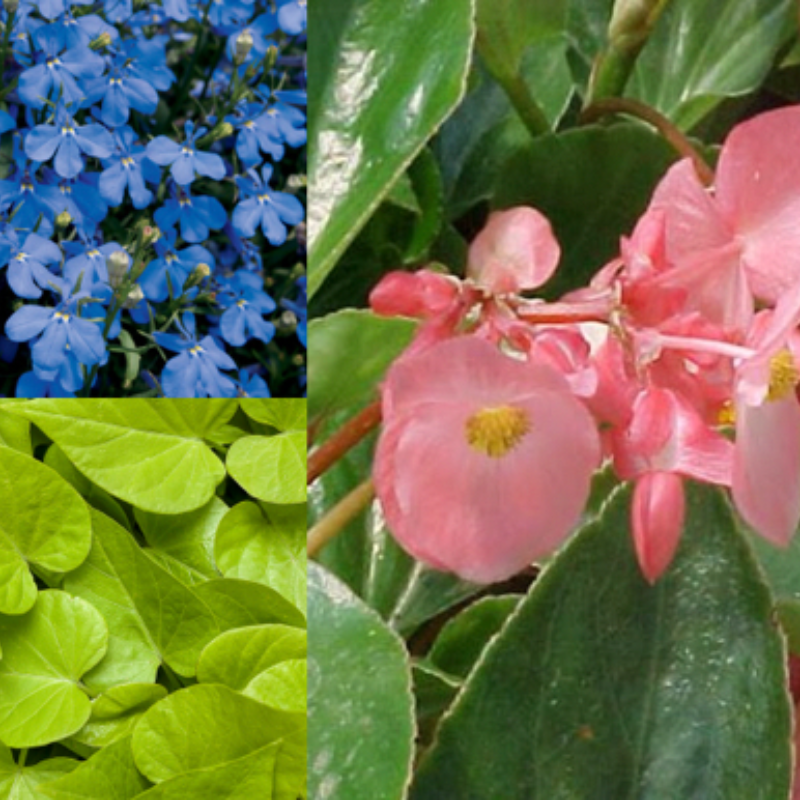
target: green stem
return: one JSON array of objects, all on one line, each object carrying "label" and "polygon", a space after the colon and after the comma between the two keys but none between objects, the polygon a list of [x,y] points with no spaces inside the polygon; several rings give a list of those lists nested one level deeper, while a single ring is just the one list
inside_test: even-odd
[{"label": "green stem", "polygon": [[602,99],[620,96],[623,92],[637,59],[639,50],[618,50],[612,46],[601,54],[594,66],[586,99],[586,106],[592,105]]},{"label": "green stem", "polygon": [[[103,333],[103,337],[104,341],[108,341],[108,336],[117,313],[121,310],[122,304],[115,296],[114,303],[109,307],[109,311],[106,317]],[[99,364],[95,364],[90,371],[85,381],[83,389],[83,395],[89,398],[91,391],[91,387],[99,369]]]},{"label": "green stem", "polygon": [[20,770],[24,768],[27,759],[28,751],[27,747],[20,750],[17,765]]},{"label": "green stem", "polygon": [[189,65],[181,80],[180,84],[177,91],[177,95],[174,108],[177,110],[181,108],[190,87],[193,74],[200,53],[205,47],[207,41],[209,28],[208,21],[214,0],[210,0],[205,10],[201,25],[201,31]]},{"label": "green stem", "polygon": [[[11,35],[16,17],[17,11],[15,10],[10,14],[5,27],[2,45],[2,49],[0,51],[0,70],[4,69],[8,46],[10,41]],[[7,88],[4,93],[9,90]]]},{"label": "green stem", "polygon": [[549,121],[542,110],[533,98],[527,85],[521,75],[504,75],[494,74],[495,78],[505,91],[518,114],[534,138],[550,132],[551,128]]},{"label": "green stem", "polygon": [[0,100],[2,100],[5,96],[11,92],[17,87],[18,83],[18,78],[15,78],[11,83],[0,91]]}]

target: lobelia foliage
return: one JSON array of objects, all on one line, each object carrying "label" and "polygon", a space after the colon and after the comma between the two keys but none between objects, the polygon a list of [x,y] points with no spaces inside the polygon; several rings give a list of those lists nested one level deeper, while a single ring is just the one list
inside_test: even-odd
[{"label": "lobelia foliage", "polygon": [[306,307],[304,256],[306,2],[163,0],[159,3],[117,0],[88,4],[79,0],[7,0],[0,10],[0,358],[7,364],[0,393],[24,398],[94,396],[239,397],[300,396],[305,385]]},{"label": "lobelia foliage", "polygon": [[250,400],[41,399],[0,401],[0,488],[5,512],[0,529],[0,798],[69,798],[270,798],[292,800],[305,797],[306,725],[305,463],[269,482],[268,501],[250,490],[225,465],[236,441],[254,443],[305,434],[304,401]]},{"label": "lobelia foliage", "polygon": [[[380,785],[387,800],[675,797],[795,799],[800,796],[793,711],[800,697],[800,348],[800,160],[800,42],[795,6],[789,2],[695,2],[691,0],[593,0],[408,3],[408,13],[437,22],[437,44],[396,76],[405,54],[401,35],[389,42],[374,4],[353,0],[339,16],[319,4],[315,24],[331,33],[312,42],[312,143],[311,246],[312,322],[310,505],[312,663],[310,781],[321,796],[345,800]],[[362,723],[385,745],[359,759]],[[383,698],[375,664],[397,684],[393,696]],[[363,657],[359,684],[341,666]],[[350,175],[346,168],[372,162],[383,168]],[[368,91],[391,74],[392,92]],[[345,164],[337,155],[346,145],[356,154]],[[332,100],[338,87],[349,113]]]}]

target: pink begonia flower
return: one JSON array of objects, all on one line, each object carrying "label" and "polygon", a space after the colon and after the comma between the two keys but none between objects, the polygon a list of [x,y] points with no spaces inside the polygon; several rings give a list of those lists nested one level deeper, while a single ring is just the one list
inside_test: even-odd
[{"label": "pink begonia flower", "polygon": [[519,207],[492,213],[486,225],[469,247],[467,275],[491,294],[508,294],[537,288],[545,283],[554,273],[560,258],[560,247],[554,235],[549,221],[535,209],[528,207]]},{"label": "pink begonia flower", "polygon": [[800,149],[800,107],[795,106],[762,114],[737,126],[728,137],[721,150],[713,194],[702,186],[690,162],[685,160],[672,167],[655,192],[651,209],[664,211],[667,220],[666,255],[673,268],[658,279],[663,287],[682,286],[688,290],[687,301],[710,320],[738,330],[746,328],[753,310],[753,295],[762,301],[774,303],[786,292],[800,285]]},{"label": "pink begonia flower", "polygon": [[800,316],[797,297],[787,293],[774,311],[761,312],[756,319],[749,342],[756,350],[756,354],[742,363],[738,372],[735,404],[736,438],[732,492],[735,505],[742,516],[757,532],[777,545],[787,546],[800,521],[800,404],[795,390],[800,376],[800,336],[797,332],[797,323]]},{"label": "pink begonia flower", "polygon": [[680,395],[665,389],[650,387],[641,392],[634,403],[632,419],[627,427],[617,429],[611,433],[615,470],[621,479],[636,481],[631,517],[633,538],[637,555],[643,574],[652,583],[663,573],[672,561],[682,532],[684,502],[682,478],[689,477],[715,484],[730,486],[732,477],[733,445],[720,434],[708,427],[693,408]]},{"label": "pink begonia flower", "polygon": [[451,571],[468,580],[485,583],[506,579],[541,556],[554,550],[578,523],[589,492],[592,473],[599,466],[600,450],[595,423],[580,401],[573,396],[564,377],[550,366],[512,359],[486,341],[473,337],[459,337],[440,343],[411,358],[403,358],[392,366],[383,388],[384,427],[377,448],[374,471],[376,489],[392,534],[414,557],[438,569]]}]

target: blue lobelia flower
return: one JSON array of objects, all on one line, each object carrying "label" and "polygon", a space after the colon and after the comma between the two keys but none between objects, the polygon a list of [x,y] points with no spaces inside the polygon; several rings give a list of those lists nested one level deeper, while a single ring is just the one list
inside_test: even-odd
[{"label": "blue lobelia flower", "polygon": [[16,123],[13,117],[7,112],[0,110],[0,134],[16,129]]},{"label": "blue lobelia flower", "polygon": [[220,318],[220,332],[225,341],[234,346],[242,346],[252,338],[256,338],[267,344],[275,335],[275,328],[273,324],[264,320],[262,316],[275,310],[277,304],[263,289],[263,280],[251,273],[240,270],[227,280],[222,281],[218,297],[219,304],[226,309]]},{"label": "blue lobelia flower", "polygon": [[29,234],[21,244],[16,231],[11,231],[0,240],[0,267],[8,265],[8,282],[13,292],[19,297],[27,299],[37,299],[42,296],[42,291],[59,280],[46,266],[50,264],[60,264],[62,252],[56,244],[36,234]]},{"label": "blue lobelia flower", "polygon": [[[284,142],[294,148],[303,146],[307,140],[307,132],[305,128],[306,116],[304,112],[297,108],[282,102],[276,102],[258,119],[258,124],[271,139]],[[258,92],[266,102],[271,102],[269,92],[265,87]]]},{"label": "blue lobelia flower", "polygon": [[157,210],[154,216],[157,225],[164,230],[179,224],[181,236],[188,242],[195,243],[205,241],[209,235],[209,229],[218,230],[224,226],[227,220],[227,213],[221,203],[214,197],[192,195],[188,187],[178,187],[177,192],[173,192],[173,197],[165,202],[164,206]]},{"label": "blue lobelia flower", "polygon": [[80,231],[81,242],[64,242],[63,245],[69,257],[65,263],[63,273],[65,278],[74,286],[81,280],[81,289],[90,293],[92,297],[102,300],[109,299],[114,290],[110,286],[106,262],[112,253],[123,250],[120,244],[114,242],[102,244],[95,238],[87,235],[85,231]]},{"label": "blue lobelia flower", "polygon": [[211,253],[199,244],[178,251],[175,246],[177,234],[174,230],[166,230],[154,246],[158,257],[150,262],[141,276],[139,283],[147,299],[157,303],[169,298],[171,285],[173,297],[179,295],[184,284],[193,270],[200,264],[206,263],[212,271],[216,263]]},{"label": "blue lobelia flower", "polygon": [[269,398],[271,395],[267,382],[254,371],[244,368],[239,371],[239,395],[243,397],[264,398]]},{"label": "blue lobelia flower", "polygon": [[215,397],[236,397],[237,387],[233,380],[223,374],[220,370],[232,370],[236,368],[235,362],[219,347],[211,336],[207,336],[198,342],[196,338],[194,316],[188,313],[183,315],[183,322],[178,324],[180,335],[157,332],[154,336],[155,341],[166,349],[180,354],[169,360],[164,368],[161,378],[163,390],[167,397],[185,397],[192,398]]},{"label": "blue lobelia flower", "polygon": [[102,119],[105,124],[112,127],[120,127],[128,121],[131,108],[146,114],[154,113],[158,104],[158,94],[155,88],[142,78],[137,77],[130,61],[124,55],[117,55],[113,59],[109,73],[87,82],[85,86],[88,101],[93,105],[102,99]]},{"label": "blue lobelia flower", "polygon": [[11,178],[7,180],[0,180],[0,206],[12,202],[14,210],[14,223],[17,228],[32,229],[39,223],[39,232],[48,237],[52,232],[54,215],[45,198],[46,192],[35,176],[37,165],[31,163],[24,154],[21,136],[13,136],[13,159],[15,168]]},{"label": "blue lobelia flower", "polygon": [[47,19],[52,20],[69,11],[72,5],[91,5],[94,0],[36,0],[35,4],[42,15]]},{"label": "blue lobelia flower", "polygon": [[42,52],[36,65],[26,70],[20,75],[17,93],[25,105],[39,109],[44,107],[47,100],[60,93],[65,103],[79,106],[85,96],[76,79],[86,79],[95,76],[103,71],[105,64],[103,58],[84,47],[73,48],[64,53],[64,35],[50,26],[44,26],[38,30],[34,36],[34,40]]},{"label": "blue lobelia flower", "polygon": [[222,180],[226,174],[225,163],[221,157],[213,153],[200,152],[195,149],[195,139],[206,134],[207,128],[200,128],[195,133],[194,122],[188,121],[185,126],[186,140],[182,145],[165,136],[158,136],[147,145],[146,154],[149,159],[160,166],[171,166],[172,176],[179,185],[186,186],[195,181],[195,173],[217,180]]},{"label": "blue lobelia flower", "polygon": [[233,213],[232,220],[235,230],[244,237],[252,237],[260,225],[270,243],[275,246],[283,244],[287,237],[287,229],[285,224],[292,225],[299,224],[304,218],[305,214],[303,206],[297,198],[289,194],[270,190],[268,185],[273,169],[271,165],[264,165],[260,179],[255,170],[249,170],[250,179],[237,176],[236,181],[246,199],[238,204]]},{"label": "blue lobelia flower", "polygon": [[55,217],[66,211],[75,225],[86,231],[92,231],[107,216],[108,206],[97,189],[99,173],[84,173],[76,179],[58,181],[58,177],[52,170],[44,169],[46,185],[41,187],[42,196]]},{"label": "blue lobelia flower", "polygon": [[259,165],[262,161],[261,151],[269,155],[276,161],[281,160],[285,150],[282,137],[278,136],[270,121],[268,121],[262,104],[250,103],[242,101],[237,108],[236,113],[225,118],[239,131],[236,143],[236,151],[245,166],[249,168]]},{"label": "blue lobelia flower", "polygon": [[75,394],[63,388],[58,381],[45,381],[40,379],[32,370],[23,374],[19,379],[17,383],[15,396],[18,398],[76,398]]},{"label": "blue lobelia flower", "polygon": [[145,184],[146,179],[157,184],[160,179],[160,170],[145,157],[145,147],[133,144],[137,135],[130,127],[126,126],[114,133],[117,144],[117,154],[104,162],[105,169],[99,179],[99,190],[105,201],[114,208],[123,202],[126,189],[129,191],[134,207],[138,209],[146,208],[152,202],[153,194]]},{"label": "blue lobelia flower", "polygon": [[25,151],[30,159],[40,162],[49,161],[55,154],[55,170],[62,178],[73,178],[80,174],[85,165],[80,153],[100,158],[108,158],[114,151],[114,141],[109,132],[100,124],[77,125],[63,105],[59,104],[56,110],[55,125],[38,125],[30,131],[25,139]]},{"label": "blue lobelia flower", "polygon": [[32,352],[34,371],[37,377],[46,382],[57,380],[65,390],[74,392],[80,390],[84,380],[81,368],[100,364],[106,357],[106,346],[100,329],[95,322],[80,317],[79,302],[89,295],[84,290],[71,295],[71,288],[66,281],[59,281],[63,300],[54,308],[28,305],[17,310],[7,321],[5,327],[6,335],[15,342],[33,341]]},{"label": "blue lobelia flower", "polygon": [[87,47],[95,40],[103,34],[107,34],[113,44],[120,39],[119,31],[96,14],[83,15],[77,19],[70,9],[49,26],[60,34],[63,45],[68,49]]},{"label": "blue lobelia flower", "polygon": [[292,35],[297,35],[301,33],[306,29],[307,23],[307,0],[285,0],[278,11],[278,22],[281,29],[286,33]]}]

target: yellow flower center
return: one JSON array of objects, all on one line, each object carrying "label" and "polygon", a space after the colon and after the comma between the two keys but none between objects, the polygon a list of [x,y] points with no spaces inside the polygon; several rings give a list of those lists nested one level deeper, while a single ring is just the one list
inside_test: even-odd
[{"label": "yellow flower center", "polygon": [[800,376],[793,355],[788,349],[784,348],[770,359],[770,379],[767,400],[779,400],[784,398],[793,391],[800,380]]},{"label": "yellow flower center", "polygon": [[518,445],[530,429],[529,419],[523,410],[508,406],[500,406],[493,408],[485,408],[472,415],[467,421],[465,427],[466,440],[472,448],[492,458],[499,458],[504,456]]}]

